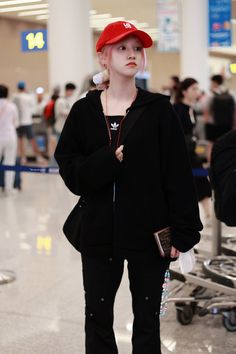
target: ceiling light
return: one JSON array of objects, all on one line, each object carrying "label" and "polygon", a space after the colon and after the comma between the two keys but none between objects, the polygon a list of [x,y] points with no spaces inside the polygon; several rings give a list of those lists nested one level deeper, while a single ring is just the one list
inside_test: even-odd
[{"label": "ceiling light", "polygon": [[43,8],[47,8],[48,6],[48,4],[40,4],[36,5],[28,5],[24,6],[12,7],[0,9],[0,13],[10,12],[14,12],[24,10],[38,9]]},{"label": "ceiling light", "polygon": [[100,30],[100,28],[104,29],[105,26],[112,22],[119,21],[123,21],[126,19],[123,17],[110,17],[112,18],[96,19],[90,19],[90,27],[95,28],[99,28]]},{"label": "ceiling light", "polygon": [[9,6],[18,4],[29,3],[41,2],[43,0],[10,0],[6,1],[1,1],[0,3],[0,7],[5,6]]},{"label": "ceiling light", "polygon": [[46,9],[44,10],[28,11],[23,12],[19,12],[17,15],[17,16],[22,17],[36,15],[44,14],[48,14],[49,11]]},{"label": "ceiling light", "polygon": [[103,14],[95,14],[90,16],[91,19],[101,19],[110,18],[113,16],[111,14],[107,13]]},{"label": "ceiling light", "polygon": [[43,15],[36,16],[37,21],[38,20],[42,20],[50,18],[49,17],[49,15],[47,14]]}]

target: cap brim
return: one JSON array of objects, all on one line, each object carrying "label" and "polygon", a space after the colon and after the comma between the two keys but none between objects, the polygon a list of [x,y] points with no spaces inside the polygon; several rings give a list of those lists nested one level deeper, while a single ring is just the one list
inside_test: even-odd
[{"label": "cap brim", "polygon": [[144,48],[148,48],[152,46],[153,42],[152,38],[145,32],[140,30],[131,30],[131,31],[124,33],[116,37],[115,37],[111,40],[106,42],[106,44],[112,44],[116,43],[125,38],[132,35],[138,37],[142,44]]}]

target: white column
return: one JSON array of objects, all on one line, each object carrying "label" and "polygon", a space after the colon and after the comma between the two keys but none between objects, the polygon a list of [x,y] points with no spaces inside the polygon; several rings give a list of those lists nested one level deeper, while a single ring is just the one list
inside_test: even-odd
[{"label": "white column", "polygon": [[182,0],[182,24],[181,33],[182,37],[181,44],[181,78],[192,77],[198,81],[202,90],[209,91],[209,74],[208,51],[208,0]]},{"label": "white column", "polygon": [[93,71],[92,33],[89,24],[89,13],[90,7],[89,0],[49,0],[49,8],[50,14],[48,22],[49,72],[49,81],[50,89],[59,84],[62,90],[66,82],[72,82],[76,84],[79,90],[80,90],[84,77]]}]

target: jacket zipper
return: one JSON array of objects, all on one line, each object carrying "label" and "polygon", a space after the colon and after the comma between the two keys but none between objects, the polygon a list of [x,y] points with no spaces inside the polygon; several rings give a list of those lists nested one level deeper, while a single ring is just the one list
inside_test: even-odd
[{"label": "jacket zipper", "polygon": [[[121,130],[123,123],[127,116],[129,112],[129,108],[126,112],[126,113],[120,123],[120,125],[117,140],[117,141],[116,147],[117,149],[120,141]],[[109,124],[106,116],[104,113],[104,116],[108,132],[109,140],[109,145],[111,146],[112,141],[111,138],[111,134]],[[113,185],[113,208],[114,210],[116,195],[116,184],[114,180]]]},{"label": "jacket zipper", "polygon": [[[118,148],[120,140],[121,131],[122,125],[127,116],[129,112],[129,111],[128,109],[120,124],[120,128],[118,133],[117,142],[116,148]],[[116,192],[116,183],[114,180],[113,185],[113,209],[115,208]]]}]

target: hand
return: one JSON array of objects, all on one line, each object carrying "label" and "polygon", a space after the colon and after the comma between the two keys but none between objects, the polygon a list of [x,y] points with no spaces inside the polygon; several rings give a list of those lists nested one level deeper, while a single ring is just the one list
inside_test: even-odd
[{"label": "hand", "polygon": [[120,145],[122,146],[119,146],[115,152],[116,157],[121,163],[123,160],[123,151],[124,145]]},{"label": "hand", "polygon": [[171,252],[170,257],[173,258],[178,258],[179,257],[179,253],[180,253],[173,245],[171,248]]}]

